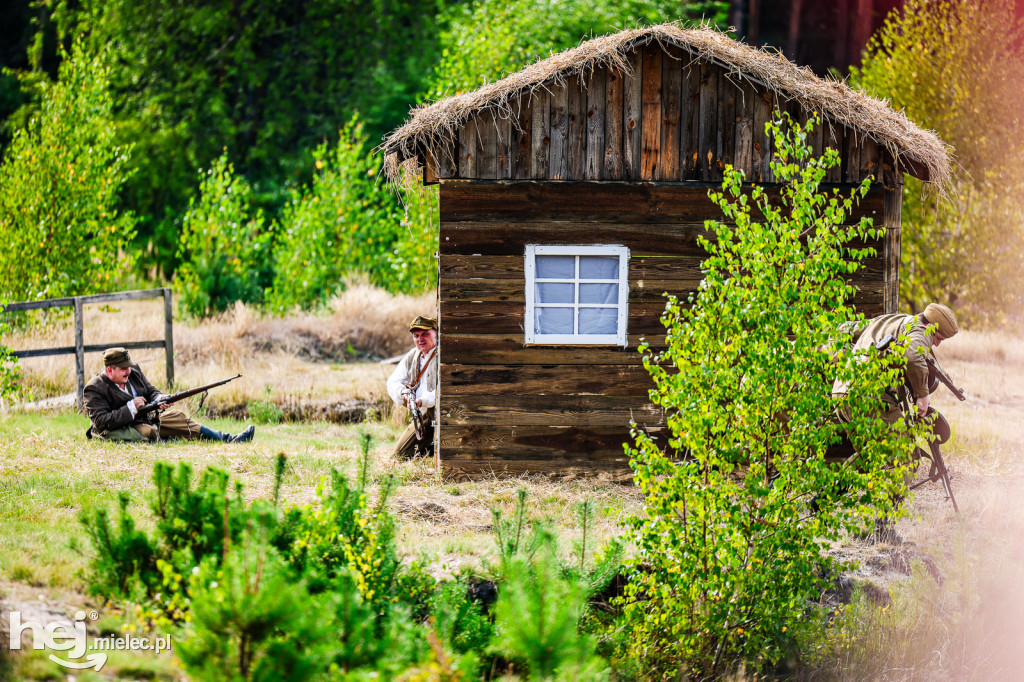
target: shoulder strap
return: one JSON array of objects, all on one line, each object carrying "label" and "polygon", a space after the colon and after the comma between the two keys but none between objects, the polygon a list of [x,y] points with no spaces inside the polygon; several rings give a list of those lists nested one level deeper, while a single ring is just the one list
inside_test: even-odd
[{"label": "shoulder strap", "polygon": [[425,373],[431,362],[437,349],[436,345],[427,357],[426,361],[421,369],[412,383],[408,384],[410,388],[416,388],[419,384],[424,373]]}]

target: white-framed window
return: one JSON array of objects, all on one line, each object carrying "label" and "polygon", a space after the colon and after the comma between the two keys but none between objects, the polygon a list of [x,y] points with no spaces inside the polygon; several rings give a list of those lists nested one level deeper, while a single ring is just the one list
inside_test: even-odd
[{"label": "white-framed window", "polygon": [[617,245],[567,246],[541,245],[527,245],[525,254],[526,292],[525,341],[529,344],[584,344],[625,346],[628,308],[628,270],[629,248]]}]

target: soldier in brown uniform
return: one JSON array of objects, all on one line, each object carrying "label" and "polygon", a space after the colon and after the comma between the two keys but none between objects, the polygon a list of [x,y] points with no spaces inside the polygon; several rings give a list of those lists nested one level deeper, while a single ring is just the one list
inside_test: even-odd
[{"label": "soldier in brown uniform", "polygon": [[[874,318],[854,337],[854,352],[866,352],[868,348],[882,342],[889,336],[896,339],[905,334],[910,338],[905,352],[904,385],[890,387],[882,396],[883,411],[880,417],[891,426],[902,424],[903,414],[901,406],[903,393],[910,390],[909,398],[914,402],[918,418],[926,416],[929,406],[929,368],[925,357],[935,347],[958,332],[957,320],[952,310],[941,304],[932,303],[928,305],[923,313],[917,315],[891,314]],[[876,520],[875,531],[864,537],[870,541],[878,541],[900,544],[904,540],[896,533],[893,518],[885,517]],[[837,415],[841,422],[849,422],[853,413],[849,405],[842,405],[837,410]],[[848,394],[848,386],[838,381],[833,385],[833,396],[844,397]],[[904,476],[908,487],[915,476],[915,471],[908,470]],[[902,496],[893,500],[893,506],[898,507],[902,501]],[[936,329],[929,334],[928,328],[934,325]],[[817,495],[812,502],[812,508],[817,504]]]},{"label": "soldier in brown uniform", "polygon": [[[855,336],[854,352],[864,351],[891,335],[894,340],[904,334],[910,338],[905,354],[905,386],[892,387],[881,397],[886,409],[881,418],[888,424],[895,425],[903,417],[900,407],[900,392],[909,389],[916,406],[919,418],[926,415],[929,405],[929,368],[925,358],[931,349],[958,332],[957,320],[951,309],[941,304],[930,303],[923,313],[917,315],[899,314],[882,315],[871,320],[866,327]],[[837,381],[833,388],[833,395],[839,397],[848,394],[848,386]],[[841,421],[848,422],[851,416],[850,406],[841,406],[837,412]],[[928,333],[927,328],[936,325],[936,331]]]},{"label": "soldier in brown uniform", "polygon": [[147,379],[137,364],[133,363],[125,348],[109,348],[104,353],[104,370],[89,381],[84,390],[85,409],[92,423],[87,435],[114,441],[154,441],[173,438],[214,440],[228,442],[247,442],[253,439],[254,429],[253,425],[235,436],[200,425],[183,412],[166,405],[140,416],[136,414],[140,408],[162,395]]},{"label": "soldier in brown uniform", "polygon": [[418,316],[411,323],[409,329],[412,334],[415,347],[405,355],[387,381],[387,389],[390,396],[395,402],[411,410],[418,410],[423,418],[422,439],[417,440],[414,426],[410,424],[400,438],[393,453],[399,457],[409,457],[417,450],[426,453],[433,452],[434,427],[431,418],[436,399],[438,372],[437,319]]}]

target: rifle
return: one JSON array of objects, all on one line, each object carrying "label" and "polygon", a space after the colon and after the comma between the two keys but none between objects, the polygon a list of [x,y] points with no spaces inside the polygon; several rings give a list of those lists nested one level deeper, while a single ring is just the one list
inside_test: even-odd
[{"label": "rifle", "polygon": [[423,418],[419,408],[416,404],[415,393],[413,388],[407,385],[402,394],[406,397],[406,401],[411,413],[412,423],[416,439],[416,450],[421,457],[427,454],[424,450],[423,442],[424,430]]},{"label": "rifle", "polygon": [[[951,481],[939,448],[940,444],[947,442],[950,436],[950,429],[948,423],[943,416],[930,407],[925,419],[932,415],[932,428],[935,438],[929,441],[930,454],[919,447],[916,452],[932,461],[927,478],[909,487],[910,491],[926,483],[938,480],[942,482],[947,495],[953,506],[956,513],[960,512],[951,487]],[[964,392],[956,386],[940,365],[933,351],[924,357],[929,367],[929,390],[934,391],[938,383],[942,383],[961,401],[967,400]],[[908,410],[914,410],[913,405],[908,405]]]},{"label": "rifle", "polygon": [[155,400],[143,406],[137,410],[136,416],[143,415],[158,409],[163,405],[171,404],[228,383],[243,376],[239,374],[233,377],[209,384],[168,395],[161,395]]},{"label": "rifle", "polygon": [[934,350],[925,357],[929,367],[929,384],[936,380],[944,384],[960,401],[964,401],[966,398],[962,389],[958,388],[944,371],[934,355]]}]

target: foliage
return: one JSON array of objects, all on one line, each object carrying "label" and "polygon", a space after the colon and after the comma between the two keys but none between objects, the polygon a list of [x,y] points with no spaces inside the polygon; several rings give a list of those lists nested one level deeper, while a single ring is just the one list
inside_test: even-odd
[{"label": "foliage", "polygon": [[0,269],[5,273],[0,283],[0,296],[5,300],[28,300],[105,291],[131,270],[132,257],[121,250],[134,234],[134,217],[118,209],[118,192],[131,173],[127,168],[129,148],[116,144],[109,87],[110,73],[99,57],[91,57],[77,41],[65,56],[57,83],[37,79],[42,102],[23,128],[16,130],[0,166],[0,240],[5,245],[0,255]]},{"label": "foliage", "polygon": [[583,503],[578,510],[583,536],[567,561],[561,557],[555,536],[547,523],[530,517],[527,490],[519,489],[512,519],[504,519],[498,509],[492,509],[494,535],[499,552],[498,577],[498,600],[494,607],[495,620],[488,651],[526,664],[531,679],[604,679],[607,665],[595,652],[597,641],[591,631],[591,598],[606,587],[622,568],[622,545],[616,539],[589,558],[586,538],[593,521],[590,501]]},{"label": "foliage", "polygon": [[604,679],[607,664],[595,654],[596,639],[591,635],[579,632],[578,625],[587,606],[587,592],[583,584],[561,576],[550,535],[542,550],[532,559],[517,557],[504,566],[505,575],[494,610],[495,622],[491,650],[511,658],[525,661],[531,679]]},{"label": "foliage", "polygon": [[291,191],[291,199],[282,212],[274,251],[276,268],[272,289],[268,295],[268,306],[276,312],[322,304],[339,291],[346,276],[358,272],[366,273],[371,283],[393,292],[419,291],[437,282],[433,254],[436,249],[436,192],[421,190],[409,192],[409,203],[404,210],[397,197],[379,182],[380,160],[370,153],[362,123],[353,118],[341,132],[337,145],[332,150],[325,142],[313,154],[316,171],[310,187]]},{"label": "foliage", "polygon": [[254,542],[249,542],[229,553],[222,565],[208,558],[190,578],[191,614],[189,637],[175,647],[186,669],[194,678],[212,681],[261,680],[311,680],[326,671],[339,645],[330,615],[338,597],[332,594],[310,595],[302,581],[296,581],[288,565],[273,548]]},{"label": "foliage", "polygon": [[247,409],[248,415],[251,420],[259,424],[274,424],[282,422],[284,418],[284,414],[280,407],[272,401],[272,388],[269,384],[264,387],[264,398],[261,400],[253,400],[249,402]]},{"label": "foliage", "polygon": [[932,129],[954,149],[959,167],[949,196],[937,197],[911,178],[904,189],[902,242],[901,295],[914,310],[921,310],[932,300],[953,304],[965,321],[986,325],[998,322],[1004,314],[1019,309],[1022,299],[1016,276],[1024,266],[1024,213],[1017,198],[1024,187],[1024,174],[1018,162],[1024,138],[1024,123],[1018,114],[1021,104],[1017,75],[1024,67],[1024,25],[1011,0],[926,1],[909,0],[900,13],[893,13],[868,45],[861,69],[851,70],[855,84],[871,93],[888,99],[921,126]]},{"label": "foliage", "polygon": [[[13,355],[11,350],[0,343],[0,399],[14,394],[19,388],[20,373],[18,365],[18,358]],[[0,338],[11,329],[5,321],[0,321]]]},{"label": "foliage", "polygon": [[[871,248],[855,248],[853,240],[878,240],[883,234],[866,219],[848,225],[854,203],[868,191],[866,182],[849,197],[817,191],[827,169],[839,162],[833,149],[813,159],[804,128],[777,121],[765,126],[777,149],[772,171],[783,186],[777,203],[760,186],[743,187],[743,173],[728,167],[721,190],[709,194],[724,213],[724,222],[708,221],[703,283],[686,305],[672,297],[662,318],[667,328],[666,349],[655,353],[643,344],[644,364],[653,378],[652,402],[665,409],[669,436],[666,448],[646,432],[634,430],[635,447],[628,448],[637,484],[646,495],[643,513],[628,521],[629,535],[638,551],[626,596],[620,636],[626,658],[640,662],[643,670],[685,670],[694,678],[724,674],[741,661],[762,665],[780,660],[814,616],[812,602],[838,564],[823,551],[844,532],[862,531],[878,514],[890,513],[894,499],[905,493],[898,462],[908,461],[914,442],[887,427],[877,414],[877,396],[898,381],[904,338],[887,354],[852,357],[849,334],[841,331],[841,323],[861,318],[847,303],[854,290],[846,281]],[[832,417],[838,401],[830,395],[835,378],[849,383],[853,418],[844,428],[860,451],[854,465],[828,465],[824,456],[828,446],[841,440],[844,429]],[[817,513],[807,504],[817,494]]]},{"label": "foliage", "polygon": [[480,0],[473,3],[451,4],[440,41],[443,49],[427,99],[434,100],[461,92],[474,90],[487,82],[492,82],[533,62],[578,44],[582,39],[623,29],[635,24],[648,24],[679,20],[707,20],[723,27],[726,21],[726,3],[711,1],[682,2],[659,0],[540,0],[531,3],[514,0]]},{"label": "foliage", "polygon": [[72,35],[85,37],[92,52],[107,49],[107,63],[114,68],[113,85],[117,95],[118,140],[137,149],[130,166],[137,171],[127,186],[123,204],[143,218],[137,242],[143,266],[169,273],[177,266],[174,248],[197,172],[212,164],[226,146],[238,171],[255,187],[257,204],[273,216],[287,198],[289,186],[309,177],[310,153],[318,143],[335,135],[340,125],[358,111],[365,117],[370,139],[377,140],[402,121],[439,59],[438,26],[446,1],[375,0],[370,3],[342,0],[296,3],[285,0],[242,0],[234,2],[195,0],[49,0],[34,3],[33,24],[24,28],[40,42],[65,41]]},{"label": "foliage", "polygon": [[179,303],[181,310],[190,316],[203,317],[224,311],[235,302],[260,303],[263,297],[263,285],[269,275],[269,257],[270,234],[263,229],[263,211],[251,211],[252,190],[245,179],[235,174],[233,165],[229,163],[225,151],[202,176],[199,199],[191,201],[189,211],[184,217],[178,252],[182,264],[177,273],[177,285],[181,296]]},{"label": "foliage", "polygon": [[[112,524],[106,509],[83,511],[80,518],[95,551],[90,579],[90,591],[95,594],[153,601],[153,615],[159,620],[182,620],[188,608],[187,577],[206,558],[218,563],[232,543],[238,542],[246,528],[273,528],[277,510],[262,500],[245,506],[240,485],[231,493],[228,486],[228,474],[211,466],[201,473],[194,487],[191,466],[183,461],[176,467],[164,462],[156,462],[153,480],[156,489],[149,506],[156,519],[156,528],[152,535],[140,530],[128,510],[130,499],[126,493],[120,493],[120,507],[116,524]],[[283,475],[283,465],[278,465],[277,482]]]}]

